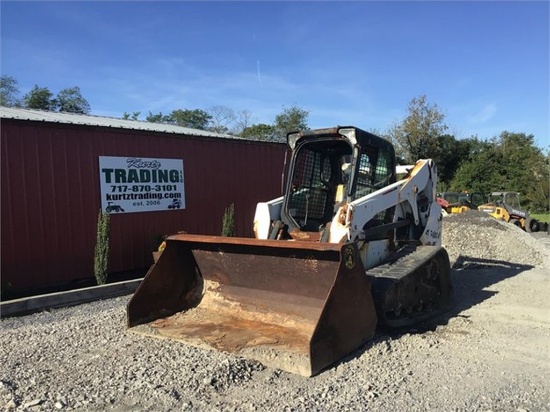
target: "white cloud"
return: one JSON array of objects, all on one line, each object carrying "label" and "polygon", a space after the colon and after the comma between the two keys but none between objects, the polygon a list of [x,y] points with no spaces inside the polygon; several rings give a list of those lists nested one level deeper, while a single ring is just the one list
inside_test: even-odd
[{"label": "white cloud", "polygon": [[469,122],[478,124],[479,123],[484,123],[491,119],[496,113],[497,112],[497,108],[496,104],[492,103],[488,104],[475,114],[469,117]]}]

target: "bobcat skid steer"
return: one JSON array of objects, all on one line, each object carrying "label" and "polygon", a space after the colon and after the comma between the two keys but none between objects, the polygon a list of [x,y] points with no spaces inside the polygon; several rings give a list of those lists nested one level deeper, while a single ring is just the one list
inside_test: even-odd
[{"label": "bobcat skid steer", "polygon": [[431,160],[419,160],[402,180],[396,181],[395,151],[388,141],[355,127],[336,127],[288,134],[287,141],[292,154],[283,197],[257,205],[254,221],[255,238],[237,238],[181,234],[168,237],[164,251],[136,291],[127,307],[128,325],[131,331],[158,337],[177,339],[192,345],[229,352],[260,361],[265,365],[306,376],[316,374],[363,345],[374,336],[377,325],[388,327],[405,327],[438,315],[449,307],[452,294],[449,259],[441,244],[441,208],[436,202],[436,168]]}]

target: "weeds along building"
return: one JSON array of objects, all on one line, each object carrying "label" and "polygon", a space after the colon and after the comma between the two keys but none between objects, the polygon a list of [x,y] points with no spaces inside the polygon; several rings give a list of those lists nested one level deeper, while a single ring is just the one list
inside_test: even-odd
[{"label": "weeds along building", "polygon": [[94,252],[96,241],[98,212],[102,210],[110,214],[110,247],[108,271],[112,274],[144,270],[152,264],[152,251],[157,248],[162,236],[182,231],[199,234],[221,235],[224,211],[233,203],[235,235],[253,237],[253,219],[256,203],[280,196],[285,150],[284,144],[253,141],[179,126],[83,115],[0,107],[1,151],[1,284],[3,298],[23,292],[93,280]]}]

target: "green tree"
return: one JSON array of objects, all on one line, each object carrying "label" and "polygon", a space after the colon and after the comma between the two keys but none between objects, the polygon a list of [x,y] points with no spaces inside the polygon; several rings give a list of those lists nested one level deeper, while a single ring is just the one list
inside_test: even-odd
[{"label": "green tree", "polygon": [[135,112],[131,112],[133,113],[131,114],[127,112],[124,112],[122,116],[122,119],[127,120],[138,120],[139,116],[142,113],[139,111]]},{"label": "green tree", "polygon": [[451,187],[455,190],[481,191],[487,193],[494,191],[515,191],[520,193],[524,207],[534,212],[548,210],[548,182],[550,178],[548,164],[548,156],[543,154],[541,149],[534,144],[534,136],[523,133],[512,133],[504,131],[499,136],[488,141],[473,140],[468,160],[461,165],[451,183]]},{"label": "green tree", "polygon": [[275,132],[274,137],[274,141],[285,142],[286,140],[286,135],[290,132],[307,129],[308,125],[307,120],[308,120],[309,112],[295,105],[288,108],[283,108],[282,112],[276,116],[273,126]]},{"label": "green tree", "polygon": [[262,124],[257,124],[246,127],[241,133],[240,136],[247,139],[251,139],[267,141],[273,141],[275,134],[275,130],[274,126],[266,124],[260,123]]},{"label": "green tree", "polygon": [[2,75],[0,78],[0,106],[11,107],[21,107],[21,102],[19,98],[19,93],[18,83],[16,79],[10,76]]},{"label": "green tree", "polygon": [[422,158],[434,158],[441,143],[438,138],[444,134],[448,127],[445,123],[445,116],[436,104],[430,104],[425,94],[412,99],[408,105],[408,115],[400,122],[394,124],[389,129],[386,136],[395,146],[397,156],[404,159],[408,163],[413,163]]},{"label": "green tree", "polygon": [[158,123],[168,123],[167,116],[162,114],[162,112],[160,112],[157,114],[153,114],[153,113],[149,111],[149,112],[145,119],[147,122]]},{"label": "green tree", "polygon": [[548,173],[547,160],[541,149],[535,146],[535,140],[532,134],[527,135],[524,133],[513,133],[505,131],[500,134],[498,148],[501,152],[504,166],[504,181],[501,189],[516,191],[520,193],[525,201],[525,206],[534,211],[538,211],[544,207],[548,208],[548,203],[540,204],[541,199],[548,198],[548,195],[543,193],[541,189],[550,177]]},{"label": "green tree", "polygon": [[56,102],[56,109],[61,112],[75,113],[84,114],[89,114],[91,110],[90,106],[88,102],[82,95],[79,87],[75,86],[75,87],[63,89],[57,95],[55,100]]},{"label": "green tree", "polygon": [[539,212],[550,213],[550,151],[548,151],[546,155],[539,159],[538,166],[533,164],[535,170],[533,183],[526,191],[525,195],[529,202],[528,205],[534,213]]},{"label": "green tree", "polygon": [[451,182],[451,190],[488,193],[496,189],[502,185],[503,172],[502,167],[502,158],[498,152],[494,143],[480,140],[476,137],[470,139],[471,148],[467,160],[461,164]]},{"label": "green tree", "polygon": [[52,92],[46,87],[40,87],[35,84],[34,88],[23,97],[24,107],[31,109],[37,109],[51,111],[55,111],[57,107],[57,103]]},{"label": "green tree", "polygon": [[212,116],[204,110],[198,109],[191,110],[185,109],[175,109],[167,115],[165,115],[160,112],[158,114],[154,114],[149,111],[149,113],[146,117],[145,121],[156,123],[162,123],[171,124],[179,126],[202,130],[209,130],[209,125],[212,119]]},{"label": "green tree", "polygon": [[203,110],[199,109],[190,110],[188,109],[176,109],[178,110],[173,110],[170,114],[166,116],[166,123],[172,124],[180,126],[185,127],[202,130],[208,130],[209,123],[212,119],[212,116]]},{"label": "green tree", "polygon": [[461,163],[467,160],[470,150],[470,139],[457,140],[453,135],[446,134],[439,137],[436,145],[430,154],[430,158],[434,159],[436,163],[438,174],[438,182],[441,191],[445,191],[449,186],[453,178]]}]

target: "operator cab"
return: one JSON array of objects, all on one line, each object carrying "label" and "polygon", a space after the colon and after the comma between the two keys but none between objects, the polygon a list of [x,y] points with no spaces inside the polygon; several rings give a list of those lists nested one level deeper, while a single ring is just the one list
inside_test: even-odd
[{"label": "operator cab", "polygon": [[500,205],[507,205],[514,208],[520,209],[521,207],[519,197],[519,193],[515,192],[493,192],[490,196],[490,201],[496,203]]},{"label": "operator cab", "polygon": [[287,136],[289,146],[294,152],[289,171],[281,217],[289,231],[321,232],[333,218],[339,207],[376,191],[396,181],[395,172],[395,154],[390,143],[381,138],[357,128],[347,127],[292,133]]}]

